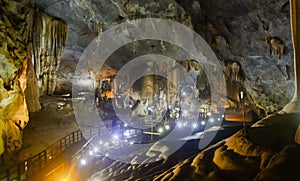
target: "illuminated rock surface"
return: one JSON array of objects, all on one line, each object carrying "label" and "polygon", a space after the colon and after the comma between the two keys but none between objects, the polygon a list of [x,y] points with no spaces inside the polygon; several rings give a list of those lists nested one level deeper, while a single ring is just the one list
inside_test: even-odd
[{"label": "illuminated rock surface", "polygon": [[28,55],[25,43],[26,35],[26,21],[25,21],[28,10],[24,8],[28,1],[17,2],[15,1],[1,1],[0,6],[1,15],[0,20],[0,71],[0,137],[0,155],[5,151],[12,152],[21,148],[22,144],[22,131],[27,124],[29,119],[24,93],[26,86],[26,72],[28,57]]},{"label": "illuminated rock surface", "polygon": [[[66,24],[59,20],[54,19],[44,14],[39,14],[31,15],[29,6],[30,1],[25,0],[23,1],[1,1],[0,36],[1,41],[0,56],[0,122],[1,126],[0,133],[1,137],[0,142],[0,155],[5,151],[10,153],[21,148],[22,144],[22,131],[29,121],[28,108],[32,113],[41,109],[38,99],[39,95],[45,93],[52,94],[55,88],[56,80],[56,71],[59,65],[61,55],[66,37]],[[41,91],[38,90],[38,84],[37,80],[41,82],[39,87]]]},{"label": "illuminated rock surface", "polygon": [[[34,112],[46,107],[45,103],[41,106],[38,100],[39,95],[58,93],[71,93],[74,71],[83,51],[95,37],[115,25],[132,19],[150,17],[172,19],[191,27],[207,41],[217,56],[222,66],[226,79],[228,95],[226,106],[235,112],[239,102],[239,90],[245,91],[247,109],[253,109],[261,118],[281,110],[290,100],[294,91],[293,52],[290,29],[289,4],[287,0],[264,1],[240,0],[198,1],[163,0],[155,1],[149,1],[81,0],[64,1],[48,0],[33,0],[31,6],[40,9],[33,15],[28,15],[29,20],[26,26],[26,15],[30,10],[23,8],[27,1],[1,1],[0,34],[0,135],[0,154],[6,151],[11,152],[22,147],[22,131],[28,121],[27,107],[24,95],[27,75],[27,88],[25,92],[29,111]],[[115,178],[121,180],[125,178],[136,179],[142,177],[151,180],[189,179],[200,180],[293,180],[300,177],[298,170],[299,156],[300,131],[298,114],[288,114],[286,115],[277,115],[267,118],[248,129],[246,137],[241,130],[229,138],[201,152],[186,160],[182,159],[187,157],[170,159],[156,165],[152,170],[145,166],[135,167],[129,166],[123,169],[124,174],[117,172],[110,172],[106,174],[108,180]],[[77,86],[89,85],[88,79],[92,77],[98,80],[112,76],[126,63],[131,59],[137,56],[150,53],[158,53],[166,56],[179,55],[180,60],[187,60],[186,54],[179,49],[168,44],[157,41],[134,42],[117,51],[111,56],[101,72],[83,72],[78,78]],[[200,92],[209,89],[209,84],[203,75],[196,86]],[[197,65],[181,62],[189,70],[197,70]],[[25,44],[27,26],[29,29],[28,48]],[[154,93],[145,89],[142,95],[146,97]],[[119,166],[115,161],[109,168],[113,170]],[[144,81],[145,84],[155,87],[152,81]],[[46,110],[34,114],[42,117]],[[43,126],[45,130],[52,126]],[[69,127],[76,127],[72,122]],[[49,113],[56,114],[53,109]],[[177,165],[176,159],[181,160]]]}]

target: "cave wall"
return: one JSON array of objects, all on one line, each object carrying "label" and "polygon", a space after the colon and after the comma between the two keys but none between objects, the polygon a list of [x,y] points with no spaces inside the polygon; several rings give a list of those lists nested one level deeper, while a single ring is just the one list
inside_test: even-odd
[{"label": "cave wall", "polygon": [[26,87],[26,72],[28,55],[25,44],[27,23],[26,22],[26,16],[28,12],[28,1],[26,0],[21,1],[13,0],[2,0],[0,3],[0,154],[7,152],[12,152],[21,148],[22,142],[22,131],[28,122],[28,114],[24,91]]},{"label": "cave wall", "polygon": [[[293,95],[294,91],[293,49],[291,39],[289,8],[289,3],[285,0],[276,0],[256,1],[246,0],[242,2],[238,0],[221,0],[217,1],[205,0],[184,1],[179,0],[175,1],[179,4],[190,14],[194,29],[209,43],[220,61],[224,66],[224,72],[227,76],[227,80],[230,80],[230,66],[226,66],[235,62],[240,66],[240,70],[239,74],[242,79],[236,82],[245,92],[249,102],[258,113],[261,111],[267,114],[280,110],[289,102]],[[228,83],[232,84],[232,80]]]}]

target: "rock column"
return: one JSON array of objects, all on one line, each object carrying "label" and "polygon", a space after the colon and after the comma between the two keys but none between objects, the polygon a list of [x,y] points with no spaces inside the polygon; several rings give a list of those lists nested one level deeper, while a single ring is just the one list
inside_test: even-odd
[{"label": "rock column", "polygon": [[[150,102],[153,96],[154,86],[153,78],[153,75],[147,75],[143,77],[142,90],[141,95],[141,99],[144,100],[150,100]],[[151,69],[153,67],[153,63],[148,63],[148,69]]]}]

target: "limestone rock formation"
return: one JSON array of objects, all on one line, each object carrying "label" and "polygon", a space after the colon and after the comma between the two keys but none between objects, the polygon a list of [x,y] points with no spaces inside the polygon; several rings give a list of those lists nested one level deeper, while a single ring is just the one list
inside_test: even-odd
[{"label": "limestone rock formation", "polygon": [[[38,91],[34,92],[38,81],[42,94],[52,94],[56,86],[57,71],[61,60],[63,65],[60,69],[57,92],[70,92],[72,87],[71,80],[81,54],[93,38],[117,23],[128,21],[134,24],[134,18],[157,17],[175,20],[194,28],[212,47],[224,68],[224,73],[227,79],[228,95],[232,102],[239,102],[238,94],[240,90],[246,91],[247,101],[255,111],[269,114],[280,110],[291,98],[294,90],[293,55],[290,33],[289,4],[287,0],[264,1],[238,0],[221,0],[217,1],[205,0],[182,1],[178,0],[139,1],[135,0],[129,1],[80,0],[68,1],[40,0],[32,0],[40,10],[34,9],[30,15],[29,34],[28,40],[32,56],[27,65],[28,89],[26,95],[29,100],[28,109],[34,111],[39,109],[38,101],[31,98],[39,96]],[[298,118],[299,114],[277,115],[265,119],[247,130],[247,136],[241,130],[231,137],[208,148],[200,153],[173,166],[172,159],[168,158],[162,165],[151,169],[144,167],[152,171],[152,175],[147,175],[143,178],[150,180],[178,180],[183,178],[189,180],[294,180],[300,177],[298,170],[299,157],[300,129]],[[0,154],[4,149],[3,145],[7,145],[7,152],[20,147],[21,139],[21,131],[28,121],[26,105],[24,99],[24,80],[27,54],[23,45],[25,24],[24,12],[4,10],[19,6],[17,2],[1,1],[1,11],[0,28],[1,47],[0,51],[1,71],[0,88],[0,135],[5,139],[0,139]],[[133,57],[149,53],[160,53],[167,56],[181,54],[182,50],[172,47],[164,42],[153,42],[149,41],[144,43],[135,42],[118,51],[110,57],[111,62],[106,69],[119,69]],[[126,178],[133,179],[138,178],[144,170],[141,165],[137,170],[134,166],[124,166],[129,173]],[[210,89],[204,74],[201,70],[197,82],[197,87],[202,93]],[[193,69],[197,70],[197,66],[185,61],[181,62],[188,71]],[[144,84],[154,87],[149,77]],[[58,19],[65,21],[68,25],[68,37],[66,37],[66,24]],[[45,12],[59,18],[51,18],[40,11]],[[91,76],[102,77],[94,72],[88,72]],[[118,168],[114,174],[108,173],[118,178]],[[153,91],[148,93],[145,86],[145,93],[153,96]],[[63,54],[64,43],[67,46]],[[11,31],[12,26],[18,31]],[[176,94],[171,99],[175,100]],[[173,86],[167,86],[170,90]]]},{"label": "limestone rock formation", "polygon": [[[292,97],[294,90],[293,54],[290,31],[289,4],[287,0],[269,0],[263,1],[241,0],[221,0],[217,1],[205,0],[182,1],[176,0],[139,1],[135,0],[128,1],[82,0],[63,1],[49,0],[33,0],[34,8],[29,16],[29,30],[27,40],[31,57],[26,61],[27,56],[25,40],[27,1],[16,1],[1,0],[0,8],[0,122],[0,155],[4,150],[11,151],[20,148],[22,130],[28,122],[28,115],[24,95],[26,66],[28,66],[27,76],[30,80],[28,85],[29,110],[34,111],[39,109],[39,104],[37,99],[39,92],[34,90],[38,84],[41,94],[53,94],[56,86],[57,72],[61,61],[65,61],[59,75],[60,92],[71,92],[70,78],[75,78],[72,74],[83,51],[96,36],[116,24],[127,21],[134,24],[136,18],[155,17],[174,20],[191,27],[205,39],[211,46],[224,68],[224,73],[227,77],[227,85],[232,102],[238,101],[238,93],[241,89],[246,91],[247,101],[257,113],[261,111],[262,115],[271,114],[281,109]],[[268,180],[273,179],[282,180],[285,175],[291,179],[300,177],[296,166],[299,160],[296,153],[299,152],[299,129],[298,113],[288,115],[278,115],[265,119],[247,131],[247,135],[243,135],[241,131],[229,138],[180,163],[163,173],[152,175],[147,179],[180,179],[178,178],[220,180]],[[182,50],[160,41],[133,42],[117,51],[109,58],[108,68],[119,69],[132,58],[143,54],[156,53],[171,57],[181,55],[182,61],[188,58]],[[205,92],[209,87],[204,75],[200,74],[197,89]],[[96,76],[94,72],[89,72],[91,66],[86,68],[89,75]],[[190,63],[181,62],[190,71]],[[52,18],[46,14],[56,17]],[[63,54],[65,44],[66,48]]]},{"label": "limestone rock formation", "polygon": [[247,130],[247,135],[244,135],[242,130],[227,139],[216,144],[210,147],[198,154],[176,165],[167,171],[154,177],[155,178],[178,179],[183,178],[189,180],[254,180],[296,180],[300,177],[298,170],[299,157],[298,153],[300,148],[294,139],[297,126],[299,122],[298,118],[299,114],[288,114],[286,115],[273,115],[259,122],[251,128]]},{"label": "limestone rock formation", "polygon": [[28,111],[31,112],[36,112],[40,110],[41,108],[41,106],[39,100],[39,91],[38,87],[37,80],[34,68],[31,61],[28,61],[27,68],[27,78],[26,76],[27,81],[27,85],[25,91],[26,102],[28,107]]},{"label": "limestone rock formation", "polygon": [[67,25],[62,21],[58,19],[52,17],[44,13],[37,9],[31,9],[28,19],[29,19],[28,41],[28,45],[31,55],[31,59],[36,75],[41,94],[45,94],[52,95],[55,90],[57,76],[57,72],[61,59],[61,55],[64,49],[67,33]]},{"label": "limestone rock formation", "polygon": [[[65,23],[57,19],[51,17],[35,9],[29,9],[31,1],[27,0],[19,1],[5,1],[0,2],[1,7],[0,30],[0,71],[0,122],[1,126],[0,133],[0,155],[5,151],[12,152],[21,148],[22,142],[22,131],[29,121],[28,114],[28,109],[32,112],[38,111],[41,108],[38,99],[40,93],[53,94],[56,83],[56,74],[61,58],[61,54],[65,44],[67,27]],[[40,92],[38,88],[39,84]],[[29,107],[27,108],[27,102]],[[25,98],[26,94],[27,100]]]},{"label": "limestone rock formation", "polygon": [[[237,0],[229,0],[213,1],[207,0],[199,1],[195,0],[191,1],[176,1],[170,0],[148,1],[138,1],[132,0],[128,2],[122,1],[99,1],[94,0],[78,1],[80,0],[69,1],[33,0],[33,3],[40,9],[54,17],[58,17],[68,24],[68,36],[66,42],[66,46],[63,56],[63,61],[69,62],[75,70],[76,64],[87,45],[98,35],[105,31],[113,25],[138,18],[156,17],[175,20],[192,28],[204,38],[212,47],[220,61],[224,66],[224,73],[226,73],[226,62],[236,62],[239,67],[240,76],[241,80],[238,86],[247,92],[247,97],[249,102],[258,114],[263,115],[273,113],[281,109],[291,99],[294,89],[293,58],[289,19],[289,3],[283,0],[269,1],[256,1],[246,0],[242,3]],[[150,49],[145,47],[147,43],[135,42],[118,51],[110,57],[110,62],[109,66],[115,69],[120,69],[124,64],[134,57],[148,53],[157,53],[172,57],[173,54],[183,54],[180,50],[167,46],[165,42],[147,45]],[[68,70],[69,65],[64,73],[63,67],[58,76],[58,80],[61,87],[66,91],[71,88],[69,79],[74,77]],[[279,55],[270,54],[270,50],[274,53]]]},{"label": "limestone rock formation", "polygon": [[[129,22],[134,25],[134,21],[130,21],[139,18],[160,18],[176,20],[192,28],[190,18],[180,6],[173,0],[145,1],[141,1],[133,0],[126,3],[125,1],[103,1],[95,0],[81,1],[77,0],[71,1],[61,1],[57,2],[42,0],[33,0],[33,2],[37,7],[53,17],[58,17],[68,24],[68,33],[65,50],[62,55],[62,62],[66,61],[71,63],[62,63],[63,67],[61,68],[57,78],[58,78],[59,88],[55,91],[62,92],[71,91],[70,79],[77,78],[68,70],[72,69],[74,70],[79,59],[82,53],[89,44],[95,37],[118,23]],[[111,56],[108,61],[108,67],[119,70],[124,64],[128,62],[131,58],[148,53],[151,48],[153,53],[168,55],[179,54],[183,51],[177,51],[178,49],[173,48],[173,51],[169,51],[171,46],[164,45],[164,42],[158,42],[149,41],[145,43],[134,42],[118,51]],[[150,49],[145,49],[146,45]],[[94,74],[90,72],[89,75]]]},{"label": "limestone rock formation", "polygon": [[[293,49],[291,39],[289,12],[289,5],[288,1],[280,0],[272,1],[256,1],[246,0],[242,2],[238,0],[228,0],[212,1],[208,0],[188,2],[177,0],[178,4],[182,6],[191,17],[194,29],[210,44],[221,62],[225,65],[227,61],[237,62],[240,66],[240,71],[244,81],[241,82],[241,86],[246,90],[249,100],[256,108],[258,113],[259,109],[267,114],[274,113],[284,107],[292,97],[294,92],[293,53]],[[271,39],[276,39],[281,40],[277,47],[271,43]],[[274,52],[281,55],[279,56],[269,53],[270,49]],[[282,55],[282,46],[284,46],[284,50]],[[266,27],[268,27],[267,34],[266,33]]]},{"label": "limestone rock formation", "polygon": [[26,72],[28,57],[25,41],[26,37],[26,29],[27,25],[26,20],[26,16],[28,12],[28,0],[20,1],[11,1],[5,0],[0,2],[0,76],[0,148],[0,153],[1,155],[4,151],[11,152],[21,148],[22,142],[22,131],[28,122],[28,113],[24,93],[26,86]]}]

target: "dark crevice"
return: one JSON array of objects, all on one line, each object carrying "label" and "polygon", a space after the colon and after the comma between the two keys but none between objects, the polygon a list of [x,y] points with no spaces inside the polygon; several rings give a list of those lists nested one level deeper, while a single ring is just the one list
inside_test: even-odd
[{"label": "dark crevice", "polygon": [[23,130],[21,126],[20,127],[21,121],[22,120],[19,120],[19,124],[16,122],[13,123],[18,127],[18,128],[21,132]]}]

